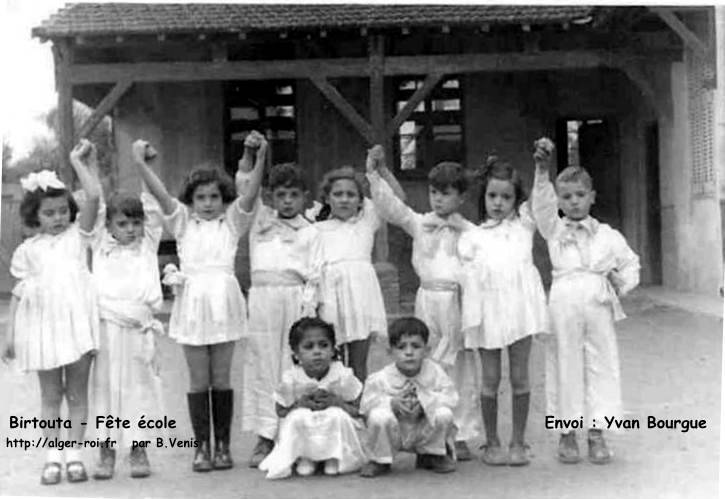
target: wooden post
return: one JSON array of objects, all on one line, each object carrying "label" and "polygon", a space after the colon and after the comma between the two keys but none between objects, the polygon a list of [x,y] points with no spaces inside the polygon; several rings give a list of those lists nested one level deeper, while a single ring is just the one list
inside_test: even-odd
[{"label": "wooden post", "polygon": [[369,38],[369,47],[370,79],[369,89],[370,95],[370,116],[374,139],[376,143],[382,144],[385,139],[385,120],[384,97],[384,77],[383,73],[384,65],[384,39],[382,35],[374,35]]},{"label": "wooden post", "polygon": [[73,86],[70,80],[70,67],[72,63],[72,54],[69,43],[65,40],[59,40],[54,43],[53,50],[56,72],[56,89],[58,96],[57,114],[60,155],[60,168],[59,175],[66,185],[72,188],[74,176],[70,163],[69,156],[75,141],[75,135],[73,115],[73,101],[72,90]]}]

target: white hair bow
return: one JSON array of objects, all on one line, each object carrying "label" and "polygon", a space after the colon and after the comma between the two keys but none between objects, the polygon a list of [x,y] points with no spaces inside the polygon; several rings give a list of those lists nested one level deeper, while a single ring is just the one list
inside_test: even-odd
[{"label": "white hair bow", "polygon": [[66,187],[64,183],[59,179],[54,171],[48,170],[40,170],[42,171],[31,173],[25,177],[20,179],[22,189],[28,192],[33,192],[39,188],[46,192],[48,188],[65,189]]}]

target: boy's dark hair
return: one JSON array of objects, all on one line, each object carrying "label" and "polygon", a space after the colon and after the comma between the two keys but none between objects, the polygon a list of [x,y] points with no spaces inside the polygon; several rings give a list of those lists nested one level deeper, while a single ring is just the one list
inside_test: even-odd
[{"label": "boy's dark hair", "polygon": [[[303,317],[292,324],[289,334],[289,345],[292,351],[296,352],[303,338],[304,334],[307,330],[316,328],[322,330],[327,338],[331,343],[334,352],[336,353],[336,344],[334,326],[331,324],[317,317]],[[297,364],[297,359],[293,356],[293,362]]]},{"label": "boy's dark hair", "polygon": [[442,191],[449,187],[456,189],[460,195],[467,191],[469,184],[464,168],[459,163],[446,161],[437,164],[430,172],[428,176],[429,184],[437,189]]},{"label": "boy's dark hair", "polygon": [[487,159],[484,167],[480,176],[481,182],[481,197],[480,208],[483,221],[489,218],[485,208],[485,199],[488,183],[493,179],[511,182],[514,188],[515,201],[514,202],[514,212],[517,213],[520,206],[526,198],[526,193],[523,186],[523,182],[518,172],[509,162],[500,159],[494,155],[490,155]]},{"label": "boy's dark hair", "polygon": [[275,164],[270,170],[268,180],[268,188],[271,192],[280,187],[291,188],[300,188],[303,192],[307,191],[307,185],[302,171],[300,167],[294,163],[282,163],[280,164]]},{"label": "boy's dark hair", "polygon": [[583,168],[579,166],[569,166],[561,171],[556,178],[556,184],[575,182],[581,182],[586,187],[591,190],[593,187],[593,182],[589,173]]},{"label": "boy's dark hair", "polygon": [[222,201],[225,205],[231,202],[236,198],[236,189],[231,177],[220,169],[215,167],[200,167],[191,171],[185,180],[179,198],[181,202],[188,206],[192,205],[194,193],[199,186],[214,183],[218,186],[222,197]]},{"label": "boy's dark hair", "polygon": [[330,214],[330,207],[327,200],[335,181],[346,179],[354,182],[358,190],[362,207],[362,202],[365,196],[366,188],[366,184],[365,177],[361,174],[355,171],[352,166],[345,166],[329,171],[324,175],[320,185],[320,195],[323,206],[316,218],[316,221],[327,220]]},{"label": "boy's dark hair", "polygon": [[429,329],[423,321],[414,317],[403,317],[395,320],[390,326],[388,332],[389,346],[394,347],[398,344],[401,338],[407,336],[417,336],[421,337],[426,345],[427,345],[429,337]]},{"label": "boy's dark hair", "polygon": [[77,203],[68,189],[61,189],[50,187],[45,190],[38,188],[33,191],[26,192],[19,206],[19,211],[23,224],[30,228],[36,228],[40,226],[38,214],[42,200],[49,198],[65,197],[67,199],[70,213],[70,223],[75,221],[79,208]]},{"label": "boy's dark hair", "polygon": [[145,219],[145,215],[143,205],[138,195],[133,194],[129,192],[117,191],[112,194],[107,203],[106,210],[106,222],[110,223],[115,215],[122,214],[131,219]]}]

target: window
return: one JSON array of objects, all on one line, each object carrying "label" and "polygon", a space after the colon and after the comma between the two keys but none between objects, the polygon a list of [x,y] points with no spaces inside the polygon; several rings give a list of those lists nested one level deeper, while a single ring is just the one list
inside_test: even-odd
[{"label": "window", "polygon": [[[436,164],[442,161],[450,161],[463,162],[464,153],[463,140],[463,123],[461,82],[459,77],[451,77],[439,83],[400,126],[395,143],[396,153],[396,168],[401,172],[424,175]],[[415,91],[423,85],[424,77],[408,77],[396,80],[395,85],[395,111],[401,110]]]},{"label": "window", "polygon": [[238,160],[242,157],[244,139],[251,130],[257,130],[266,135],[270,145],[269,152],[271,163],[291,162],[296,160],[296,124],[295,91],[293,82],[280,81],[246,82],[230,82],[226,85],[225,98],[226,164],[235,170]]}]

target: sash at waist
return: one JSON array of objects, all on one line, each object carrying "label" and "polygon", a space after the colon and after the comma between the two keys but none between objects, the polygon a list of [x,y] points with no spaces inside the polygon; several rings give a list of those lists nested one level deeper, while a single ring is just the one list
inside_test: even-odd
[{"label": "sash at waist", "polygon": [[225,264],[207,264],[203,265],[193,264],[182,264],[181,273],[188,277],[192,277],[205,274],[222,273],[234,276],[234,266]]},{"label": "sash at waist", "polygon": [[251,275],[251,284],[255,287],[268,287],[272,286],[291,287],[300,286],[304,285],[304,280],[300,274],[291,270],[272,271],[262,270],[254,270]]},{"label": "sash at waist", "polygon": [[161,323],[154,318],[151,308],[146,305],[135,300],[118,299],[114,299],[99,297],[99,314],[101,319],[118,324],[123,327],[139,329],[141,332],[154,331],[159,333],[163,333],[163,327]]},{"label": "sash at waist", "polygon": [[428,291],[446,291],[457,292],[459,287],[458,283],[454,281],[438,280],[421,280],[420,285],[421,288]]}]

